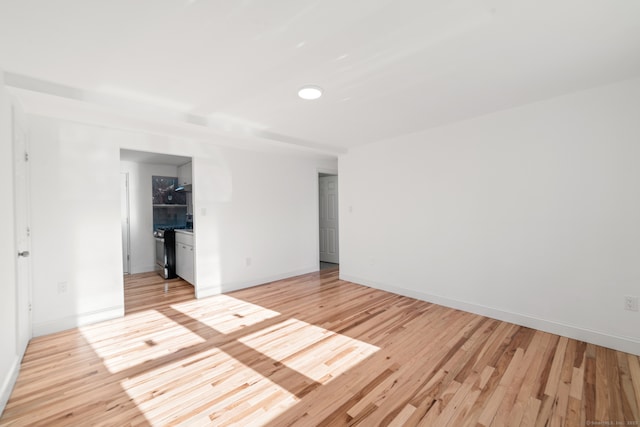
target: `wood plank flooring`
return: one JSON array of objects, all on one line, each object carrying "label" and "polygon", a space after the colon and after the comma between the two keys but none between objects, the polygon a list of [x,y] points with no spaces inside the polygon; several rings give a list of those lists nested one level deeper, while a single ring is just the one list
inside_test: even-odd
[{"label": "wood plank flooring", "polygon": [[127,315],[122,318],[34,339],[27,348],[16,387],[0,420],[0,425],[84,426],[89,425],[158,425],[375,426],[533,426],[640,425],[640,357],[361,286],[339,280],[337,268],[195,301],[192,286],[180,280],[172,281],[166,294],[162,280],[153,273],[128,277],[125,287]]}]

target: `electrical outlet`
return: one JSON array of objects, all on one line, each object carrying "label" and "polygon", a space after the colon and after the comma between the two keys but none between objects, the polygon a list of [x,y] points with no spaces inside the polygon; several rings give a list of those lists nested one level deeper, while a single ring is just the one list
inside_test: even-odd
[{"label": "electrical outlet", "polygon": [[58,294],[66,294],[68,291],[68,283],[66,282],[59,282],[58,285]]},{"label": "electrical outlet", "polygon": [[632,311],[637,311],[639,310],[638,303],[638,297],[630,296],[625,296],[625,304],[624,306],[625,310]]},{"label": "electrical outlet", "polygon": [[245,264],[247,267],[251,266],[252,262],[252,259],[249,257],[248,256],[245,260]]}]

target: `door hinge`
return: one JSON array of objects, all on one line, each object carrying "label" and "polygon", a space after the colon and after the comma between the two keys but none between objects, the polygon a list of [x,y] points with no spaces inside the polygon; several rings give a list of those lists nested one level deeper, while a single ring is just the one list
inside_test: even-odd
[{"label": "door hinge", "polygon": [[29,160],[29,156],[28,152],[25,152],[24,156],[25,162],[28,162]]},{"label": "door hinge", "polygon": [[130,260],[130,256],[131,255],[127,254],[127,260]]},{"label": "door hinge", "polygon": [[32,305],[33,304],[29,303],[28,308],[28,309],[31,313],[32,309]]},{"label": "door hinge", "polygon": [[26,236],[29,237],[30,237],[30,227],[27,227],[26,230]]}]

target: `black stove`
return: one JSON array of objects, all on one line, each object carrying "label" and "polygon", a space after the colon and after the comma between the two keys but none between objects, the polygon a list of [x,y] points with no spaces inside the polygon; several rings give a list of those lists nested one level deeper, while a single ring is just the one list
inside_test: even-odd
[{"label": "black stove", "polygon": [[163,238],[166,231],[172,231],[176,230],[185,229],[188,227],[184,226],[160,226],[155,229],[153,233],[154,237],[158,238]]},{"label": "black stove", "polygon": [[155,260],[155,270],[165,279],[177,278],[176,269],[175,236],[175,228],[165,228],[163,229],[156,229],[154,232],[154,236],[156,241]]}]

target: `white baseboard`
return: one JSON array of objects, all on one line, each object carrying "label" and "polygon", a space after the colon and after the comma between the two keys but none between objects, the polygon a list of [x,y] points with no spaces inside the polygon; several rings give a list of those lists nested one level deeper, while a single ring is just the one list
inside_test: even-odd
[{"label": "white baseboard", "polygon": [[117,306],[91,312],[84,313],[74,316],[70,316],[45,322],[35,323],[33,325],[33,336],[35,337],[45,335],[86,325],[116,318],[123,317],[124,315],[124,306]]},{"label": "white baseboard", "polygon": [[255,286],[275,281],[293,277],[318,271],[319,267],[315,266],[276,275],[270,276],[244,281],[226,283],[219,286],[202,288],[196,285],[196,298],[203,298]]},{"label": "white baseboard", "polygon": [[10,369],[7,373],[6,377],[2,380],[2,386],[0,390],[0,415],[2,414],[5,408],[18,377],[21,360],[21,357],[16,356],[12,364]]},{"label": "white baseboard", "polygon": [[155,265],[148,265],[144,266],[132,266],[131,268],[131,272],[128,274],[135,274],[142,273],[151,272],[155,271]]},{"label": "white baseboard", "polygon": [[640,355],[640,341],[629,337],[617,336],[576,326],[494,308],[417,291],[372,281],[349,275],[340,274],[340,279],[397,294],[468,312],[515,324],[574,339],[637,355]]}]

